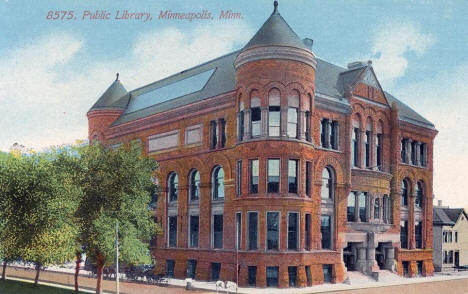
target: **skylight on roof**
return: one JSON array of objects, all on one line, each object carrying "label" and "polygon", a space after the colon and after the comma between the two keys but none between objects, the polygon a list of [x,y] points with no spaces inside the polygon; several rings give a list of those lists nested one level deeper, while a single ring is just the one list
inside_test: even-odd
[{"label": "skylight on roof", "polygon": [[215,70],[216,69],[211,69],[172,83],[161,87],[140,95],[133,98],[128,107],[126,113],[133,112],[151,106],[158,104],[183,96],[202,90]]}]

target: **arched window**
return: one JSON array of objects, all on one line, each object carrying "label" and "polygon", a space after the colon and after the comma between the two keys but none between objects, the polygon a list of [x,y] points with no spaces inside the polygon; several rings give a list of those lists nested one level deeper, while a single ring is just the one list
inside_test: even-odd
[{"label": "arched window", "polygon": [[401,184],[401,206],[407,206],[408,204],[408,192],[409,194],[408,187],[408,181],[405,179],[404,179]]},{"label": "arched window", "polygon": [[380,120],[377,126],[376,137],[375,154],[376,152],[376,165],[378,169],[378,170],[382,171],[383,169],[383,122],[381,121]]},{"label": "arched window", "polygon": [[323,170],[322,175],[321,199],[333,199],[334,187],[333,177],[333,173],[330,167],[327,167]]},{"label": "arched window", "polygon": [[251,136],[253,137],[257,137],[261,135],[261,119],[262,121],[261,112],[261,102],[257,91],[252,91],[251,96],[250,104],[251,112]]},{"label": "arched window", "polygon": [[376,198],[374,202],[374,219],[380,219],[380,198]]},{"label": "arched window", "polygon": [[[239,105],[238,124],[238,137],[239,141],[242,141],[244,136],[244,102],[240,100]],[[239,97],[239,101],[241,98],[241,94]]]},{"label": "arched window", "polygon": [[268,135],[271,136],[280,136],[281,120],[280,93],[278,89],[272,89],[269,93],[268,101],[269,105],[268,120]]},{"label": "arched window", "polygon": [[370,117],[369,117],[367,121],[365,136],[365,151],[364,149],[365,155],[364,154],[365,161],[365,165],[367,168],[371,168],[372,167],[371,152],[372,131],[372,121]]},{"label": "arched window", "polygon": [[178,186],[179,180],[178,182],[178,177],[177,173],[173,172],[172,171],[169,175],[168,180],[168,186],[169,200],[170,202],[175,201],[177,201],[178,193]]},{"label": "arched window", "polygon": [[419,208],[422,208],[423,204],[424,193],[423,189],[423,185],[421,181],[419,181],[416,186],[416,191],[415,206]]},{"label": "arched window", "polygon": [[295,90],[288,98],[288,122],[287,131],[288,137],[293,138],[297,138],[298,130],[298,120],[299,98],[299,92]]},{"label": "arched window", "polygon": [[222,167],[218,166],[213,170],[212,177],[212,199],[215,200],[224,199],[224,172]]},{"label": "arched window", "polygon": [[351,162],[353,167],[359,167],[360,165],[360,155],[359,157],[360,151],[360,118],[358,114],[354,119],[353,117],[352,126],[353,126],[352,131],[351,153]]},{"label": "arched window", "polygon": [[193,201],[199,200],[200,194],[200,175],[198,171],[198,170],[195,169],[191,171],[189,178],[189,188],[190,200]]}]

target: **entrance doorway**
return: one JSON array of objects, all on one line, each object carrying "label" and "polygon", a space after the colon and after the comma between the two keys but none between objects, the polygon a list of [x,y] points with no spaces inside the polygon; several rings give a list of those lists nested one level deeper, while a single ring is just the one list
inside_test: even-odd
[{"label": "entrance doorway", "polygon": [[355,262],[356,264],[357,254],[355,246],[352,246],[352,243],[348,243],[350,244],[345,248],[343,250],[343,261],[348,271],[355,271],[356,269]]}]

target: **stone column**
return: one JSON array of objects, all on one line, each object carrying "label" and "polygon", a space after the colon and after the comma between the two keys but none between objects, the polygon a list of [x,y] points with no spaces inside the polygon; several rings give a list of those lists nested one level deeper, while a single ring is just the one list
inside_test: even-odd
[{"label": "stone column", "polygon": [[368,194],[368,202],[369,218],[368,216],[369,222],[373,222],[374,220],[374,208],[375,210],[374,203],[374,195],[369,193]]},{"label": "stone column", "polygon": [[385,265],[385,269],[392,271],[394,271],[394,267],[395,251],[393,247],[387,247],[386,249],[385,247],[386,254]]},{"label": "stone column", "polygon": [[357,250],[357,259],[355,264],[356,270],[360,271],[361,272],[366,272],[366,248],[364,247],[358,247]]},{"label": "stone column", "polygon": [[299,265],[297,268],[297,287],[301,288],[307,286],[307,279],[306,275],[305,266],[303,265]]},{"label": "stone column", "polygon": [[244,111],[244,134],[243,141],[247,140],[251,138],[250,122],[251,114],[251,109],[247,109],[245,110]]},{"label": "stone column", "polygon": [[285,137],[287,137],[288,117],[288,106],[286,105],[281,105],[280,118],[280,136],[284,138]]},{"label": "stone column", "polygon": [[305,121],[305,111],[301,110],[299,110],[298,121],[298,131],[297,138],[300,140],[305,140],[305,135],[304,131],[306,126],[304,125]]},{"label": "stone column", "polygon": [[406,151],[405,158],[407,163],[409,164],[413,163],[411,161],[411,153],[412,155],[411,149],[412,141],[411,139],[407,139],[406,144]]},{"label": "stone column", "polygon": [[268,106],[264,107],[261,107],[261,137],[264,138],[268,136]]},{"label": "stone column", "polygon": [[289,286],[289,282],[288,265],[286,264],[284,264],[279,266],[278,288],[288,288]]},{"label": "stone column", "polygon": [[[415,227],[414,229],[415,221],[415,212],[414,214],[415,206],[415,196],[417,196],[413,193],[409,193],[409,197],[408,202],[409,200],[408,207],[408,239],[409,243],[408,248],[410,249],[414,249],[416,248],[415,235]],[[411,190],[414,190],[414,186],[413,189]]]},{"label": "stone column", "polygon": [[326,148],[330,148],[330,142],[331,126],[331,122],[329,119],[325,121],[324,134],[324,147]]},{"label": "stone column", "polygon": [[420,142],[416,142],[415,146],[416,150],[415,149],[416,155],[416,165],[421,165],[421,159],[420,148],[421,144]]},{"label": "stone column", "polygon": [[196,273],[196,277],[195,275],[196,280],[207,281],[209,281],[211,277],[210,276],[210,263],[208,262],[202,261],[198,261],[197,264]]}]

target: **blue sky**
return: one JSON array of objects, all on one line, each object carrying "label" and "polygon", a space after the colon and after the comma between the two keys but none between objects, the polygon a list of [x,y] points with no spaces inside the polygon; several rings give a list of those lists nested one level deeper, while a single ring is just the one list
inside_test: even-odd
[{"label": "blue sky", "polygon": [[[206,1],[115,1],[68,0],[52,1],[0,0],[0,128],[0,150],[8,150],[13,143],[18,142],[30,148],[39,149],[52,145],[70,143],[87,137],[86,112],[119,73],[123,84],[130,90],[186,68],[241,48],[269,16],[273,8],[272,1],[222,1],[218,0]],[[351,61],[372,59],[378,78],[384,88],[411,106],[434,123],[440,132],[435,142],[435,160],[434,187],[435,197],[451,205],[468,206],[463,187],[468,170],[468,94],[468,2],[416,0],[410,1],[279,1],[279,11],[299,36],[313,38],[315,54],[325,60],[344,66]],[[174,12],[200,12],[207,9],[214,16],[214,20],[157,20],[160,10],[170,10]],[[135,12],[147,12],[152,13],[153,21],[113,20],[116,10]],[[46,20],[49,10],[73,10],[77,20]],[[80,20],[84,10],[111,12],[111,20]],[[217,20],[221,9],[241,13],[242,19]]]}]

